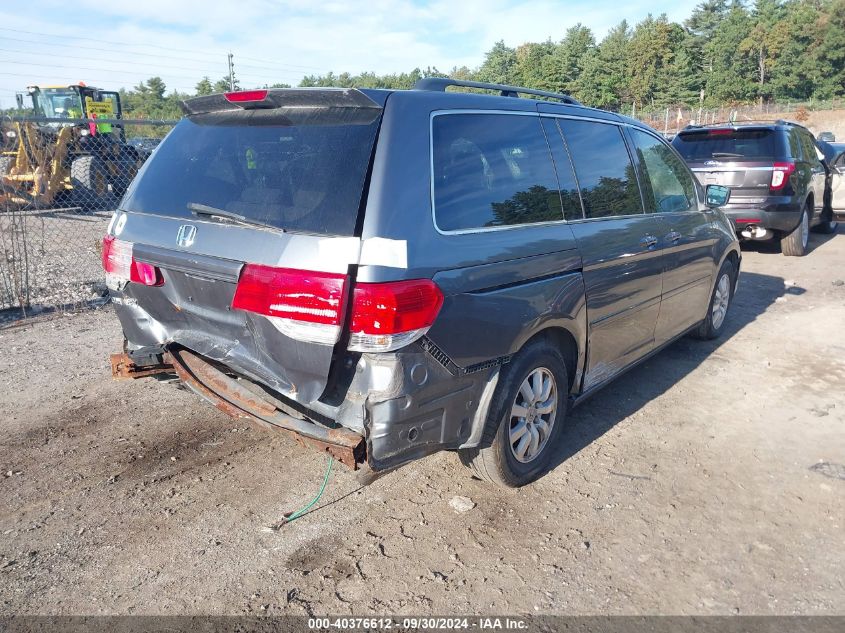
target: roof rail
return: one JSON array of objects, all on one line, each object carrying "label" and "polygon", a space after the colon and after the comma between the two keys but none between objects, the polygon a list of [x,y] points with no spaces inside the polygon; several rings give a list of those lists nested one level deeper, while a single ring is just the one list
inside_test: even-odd
[{"label": "roof rail", "polygon": [[499,91],[501,96],[512,97],[517,97],[521,94],[540,96],[561,101],[570,105],[582,106],[583,104],[568,95],[522,87],[500,84],[488,83],[437,77],[431,77],[418,80],[413,87],[414,90],[436,91],[445,92],[448,87],[465,87]]}]

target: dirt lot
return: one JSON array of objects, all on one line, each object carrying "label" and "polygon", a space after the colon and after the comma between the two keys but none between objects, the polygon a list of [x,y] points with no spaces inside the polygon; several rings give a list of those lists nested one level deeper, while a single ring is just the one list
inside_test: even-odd
[{"label": "dirt lot", "polygon": [[[825,131],[833,132],[839,142],[845,138],[845,111],[841,110],[821,110],[808,113],[809,117],[805,123],[815,135]],[[774,116],[773,118],[783,118],[787,120],[796,120],[796,113],[792,112]]]},{"label": "dirt lot", "polygon": [[[561,464],[535,484],[519,491],[498,490],[470,477],[453,454],[441,454],[395,472],[362,489],[353,474],[337,466],[319,510],[273,533],[263,528],[304,503],[319,489],[326,459],[272,433],[243,427],[189,394],[153,381],[112,382],[106,356],[120,347],[119,327],[109,308],[0,330],[0,613],[82,614],[397,613],[411,614],[502,613],[845,614],[845,458],[845,234],[829,238],[813,237],[813,252],[801,260],[763,249],[745,250],[744,271],[726,337],[715,343],[681,340],[570,414]],[[460,515],[448,503],[456,494],[471,498],[476,507]]]}]

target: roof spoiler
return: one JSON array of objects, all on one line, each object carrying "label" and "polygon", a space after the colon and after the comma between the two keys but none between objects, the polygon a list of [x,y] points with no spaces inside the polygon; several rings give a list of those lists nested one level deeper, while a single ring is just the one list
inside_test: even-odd
[{"label": "roof spoiler", "polygon": [[805,126],[799,123],[779,118],[773,119],[755,118],[755,119],[716,121],[710,123],[700,124],[689,124],[683,129],[705,129],[718,126],[727,127],[736,127],[734,128],[746,127],[780,125],[787,125],[807,129]]},{"label": "roof spoiler", "polygon": [[200,115],[242,115],[245,111],[257,119],[270,119],[289,118],[290,124],[305,123],[319,118],[337,119],[337,122],[360,123],[373,122],[381,113],[383,108],[360,90],[348,88],[296,88],[292,89],[267,89],[222,93],[186,99],[180,103],[185,115],[193,117]]}]

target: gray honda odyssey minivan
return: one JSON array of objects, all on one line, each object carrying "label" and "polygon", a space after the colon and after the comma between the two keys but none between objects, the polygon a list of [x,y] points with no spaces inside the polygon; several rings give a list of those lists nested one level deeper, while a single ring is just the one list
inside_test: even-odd
[{"label": "gray honda odyssey minivan", "polygon": [[[176,379],[229,414],[283,431],[353,467],[383,471],[440,450],[456,450],[478,476],[503,486],[521,486],[545,472],[558,449],[568,409],[638,362],[687,333],[711,339],[723,332],[742,260],[733,228],[718,207],[727,203],[729,190],[715,185],[703,191],[679,155],[657,133],[638,121],[581,105],[567,96],[516,87],[426,78],[412,90],[296,89],[254,90],[194,98],[184,102],[185,117],[160,144],[127,191],[103,241],[103,263],[111,296],[125,336],[124,353],[111,356],[115,377]],[[497,92],[451,92],[452,86]]]}]

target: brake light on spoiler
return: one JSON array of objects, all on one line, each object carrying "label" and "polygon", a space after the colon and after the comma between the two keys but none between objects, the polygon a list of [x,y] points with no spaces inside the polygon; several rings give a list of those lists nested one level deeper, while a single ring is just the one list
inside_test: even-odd
[{"label": "brake light on spoiler", "polygon": [[312,343],[334,344],[340,339],[348,297],[351,297],[351,330],[348,350],[365,352],[383,352],[396,350],[418,339],[431,327],[443,303],[443,294],[433,281],[427,279],[378,283],[357,283],[347,292],[348,279],[347,275],[272,267],[246,263],[241,273],[232,304],[233,308],[267,316],[281,332],[294,339]]},{"label": "brake light on spoiler", "polygon": [[160,269],[154,265],[136,260],[133,255],[134,243],[118,239],[110,235],[106,235],[103,240],[102,249],[102,264],[107,276],[120,281],[127,281],[148,286],[160,286],[165,283]]},{"label": "brake light on spoiler", "polygon": [[231,103],[248,103],[261,102],[265,100],[269,91],[265,89],[266,90],[253,90],[224,93],[224,96],[227,101]]}]

